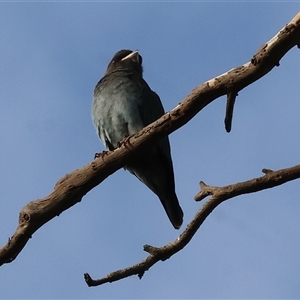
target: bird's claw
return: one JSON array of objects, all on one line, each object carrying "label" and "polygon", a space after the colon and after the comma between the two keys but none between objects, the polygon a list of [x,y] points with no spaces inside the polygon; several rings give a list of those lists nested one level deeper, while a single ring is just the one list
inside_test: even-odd
[{"label": "bird's claw", "polygon": [[96,153],[95,152],[94,159],[95,159],[99,158],[104,155],[108,153],[108,151],[104,151]]},{"label": "bird's claw", "polygon": [[129,142],[130,136],[126,136],[128,137],[125,137],[122,141],[118,142],[118,147],[120,147],[124,145],[126,148],[126,143]]}]

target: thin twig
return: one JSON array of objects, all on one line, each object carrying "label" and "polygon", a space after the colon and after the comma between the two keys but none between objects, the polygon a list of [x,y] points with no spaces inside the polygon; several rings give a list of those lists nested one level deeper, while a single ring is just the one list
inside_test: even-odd
[{"label": "thin twig", "polygon": [[115,271],[100,279],[95,280],[87,273],[84,274],[85,282],[90,286],[97,286],[105,283],[112,282],[134,275],[138,275],[140,279],[147,270],[159,261],[164,261],[183,249],[190,241],[204,221],[217,206],[226,200],[231,199],[237,196],[244,194],[252,193],[277,186],[296,179],[300,178],[300,164],[294,167],[278,170],[279,171],[263,170],[266,175],[246,181],[222,187],[213,187],[200,182],[201,191],[195,196],[195,200],[199,201],[210,195],[212,196],[199,210],[183,232],[177,239],[159,248],[148,245],[144,245],[144,250],[151,254],[147,258],[132,266]]}]

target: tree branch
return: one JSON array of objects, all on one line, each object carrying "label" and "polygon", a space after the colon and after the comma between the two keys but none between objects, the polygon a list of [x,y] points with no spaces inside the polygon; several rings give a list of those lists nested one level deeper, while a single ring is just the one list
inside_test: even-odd
[{"label": "tree branch", "polygon": [[236,97],[238,94],[231,89],[230,88],[230,92],[227,95],[226,111],[224,123],[225,123],[225,128],[228,133],[231,131],[232,125],[233,111],[236,98]]},{"label": "tree branch", "polygon": [[138,275],[140,279],[146,271],[159,261],[163,261],[169,258],[184,248],[189,242],[209,215],[218,205],[227,200],[243,194],[252,193],[277,186],[286,183],[286,182],[300,178],[300,165],[298,165],[293,167],[274,171],[263,169],[265,175],[261,177],[246,181],[222,187],[217,187],[209,186],[202,182],[200,182],[201,191],[195,196],[195,201],[200,201],[209,195],[212,196],[201,208],[194,217],[180,236],[175,240],[159,248],[148,245],[144,245],[144,250],[150,254],[147,258],[136,264],[130,267],[113,272],[102,278],[97,280],[93,280],[88,273],[84,274],[85,282],[90,286],[97,286],[105,283],[112,282],[134,275]]},{"label": "tree branch", "polygon": [[34,232],[50,220],[72,206],[81,201],[82,197],[106,178],[124,165],[135,153],[153,141],[171,133],[185,124],[207,105],[220,96],[230,93],[230,88],[236,93],[263,76],[269,72],[275,65],[279,65],[280,59],[295,45],[300,46],[300,12],[281,31],[262,47],[258,51],[249,62],[212,79],[195,88],[182,102],[155,122],[146,127],[138,133],[132,136],[119,148],[112,152],[103,152],[101,156],[87,165],[71,173],[66,175],[57,182],[52,193],[44,198],[30,202],[21,210],[19,218],[19,223],[14,234],[0,250],[0,265],[13,261],[22,250]]}]

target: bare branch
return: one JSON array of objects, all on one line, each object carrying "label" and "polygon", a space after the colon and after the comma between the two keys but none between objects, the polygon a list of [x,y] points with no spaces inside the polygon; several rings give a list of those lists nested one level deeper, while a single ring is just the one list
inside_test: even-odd
[{"label": "bare branch", "polygon": [[261,48],[253,57],[250,62],[229,71],[208,81],[197,87],[178,105],[155,122],[146,127],[138,133],[130,137],[119,148],[112,152],[105,152],[98,158],[84,167],[66,175],[57,182],[52,193],[44,198],[30,202],[20,211],[19,223],[15,232],[6,244],[0,250],[0,265],[13,261],[21,251],[28,241],[32,234],[47,222],[81,200],[83,196],[122,166],[134,155],[135,151],[139,151],[149,143],[171,133],[182,126],[190,120],[207,105],[220,96],[226,95],[231,88],[237,92],[268,73],[275,65],[279,65],[279,61],[290,49],[296,45],[300,46],[300,13],[298,13],[291,22],[284,27],[281,31]]},{"label": "bare branch", "polygon": [[212,195],[212,197],[203,205],[183,232],[176,240],[159,248],[148,245],[144,245],[144,250],[150,254],[147,258],[136,264],[130,267],[112,272],[105,277],[97,280],[93,280],[88,273],[84,274],[85,282],[90,286],[97,286],[108,282],[112,282],[134,275],[138,275],[140,279],[147,270],[159,261],[163,261],[167,259],[184,248],[188,244],[199,228],[212,211],[220,204],[226,200],[230,199],[243,194],[252,193],[277,186],[286,183],[286,182],[300,178],[300,165],[298,165],[293,167],[279,170],[278,171],[264,170],[265,175],[261,177],[246,181],[222,187],[212,187],[200,182],[201,191],[195,196],[195,200],[199,201],[208,195]]}]

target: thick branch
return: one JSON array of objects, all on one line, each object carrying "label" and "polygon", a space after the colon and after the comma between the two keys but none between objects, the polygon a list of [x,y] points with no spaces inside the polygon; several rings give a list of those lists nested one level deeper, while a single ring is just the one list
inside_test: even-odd
[{"label": "thick branch", "polygon": [[93,280],[88,273],[84,274],[85,281],[90,286],[97,286],[105,283],[112,282],[134,275],[138,275],[140,279],[145,272],[156,263],[167,259],[184,248],[190,241],[199,228],[212,211],[220,204],[226,200],[230,199],[243,194],[252,193],[277,186],[298,178],[300,178],[300,165],[297,166],[276,171],[264,170],[265,175],[261,177],[246,181],[222,187],[212,187],[200,182],[201,191],[195,196],[195,200],[199,201],[209,195],[212,196],[202,207],[197,213],[180,236],[172,242],[158,248],[148,245],[144,245],[144,250],[151,254],[147,258],[136,264],[130,267],[112,272],[105,277],[97,280]]},{"label": "thick branch", "polygon": [[138,133],[128,139],[128,141],[119,148],[112,152],[105,153],[99,158],[85,166],[65,176],[57,182],[52,193],[44,198],[30,202],[20,211],[19,223],[15,232],[4,247],[0,248],[0,265],[10,262],[16,258],[34,232],[47,222],[81,200],[84,195],[110,175],[123,166],[125,162],[132,157],[135,151],[138,151],[149,143],[171,133],[185,124],[207,105],[215,99],[230,92],[232,88],[236,93],[266,74],[276,65],[278,65],[281,58],[295,45],[300,45],[300,13],[298,13],[292,21],[287,25],[273,38],[262,47],[253,57],[250,62],[229,71],[198,86],[178,105],[155,122],[146,127]]}]

